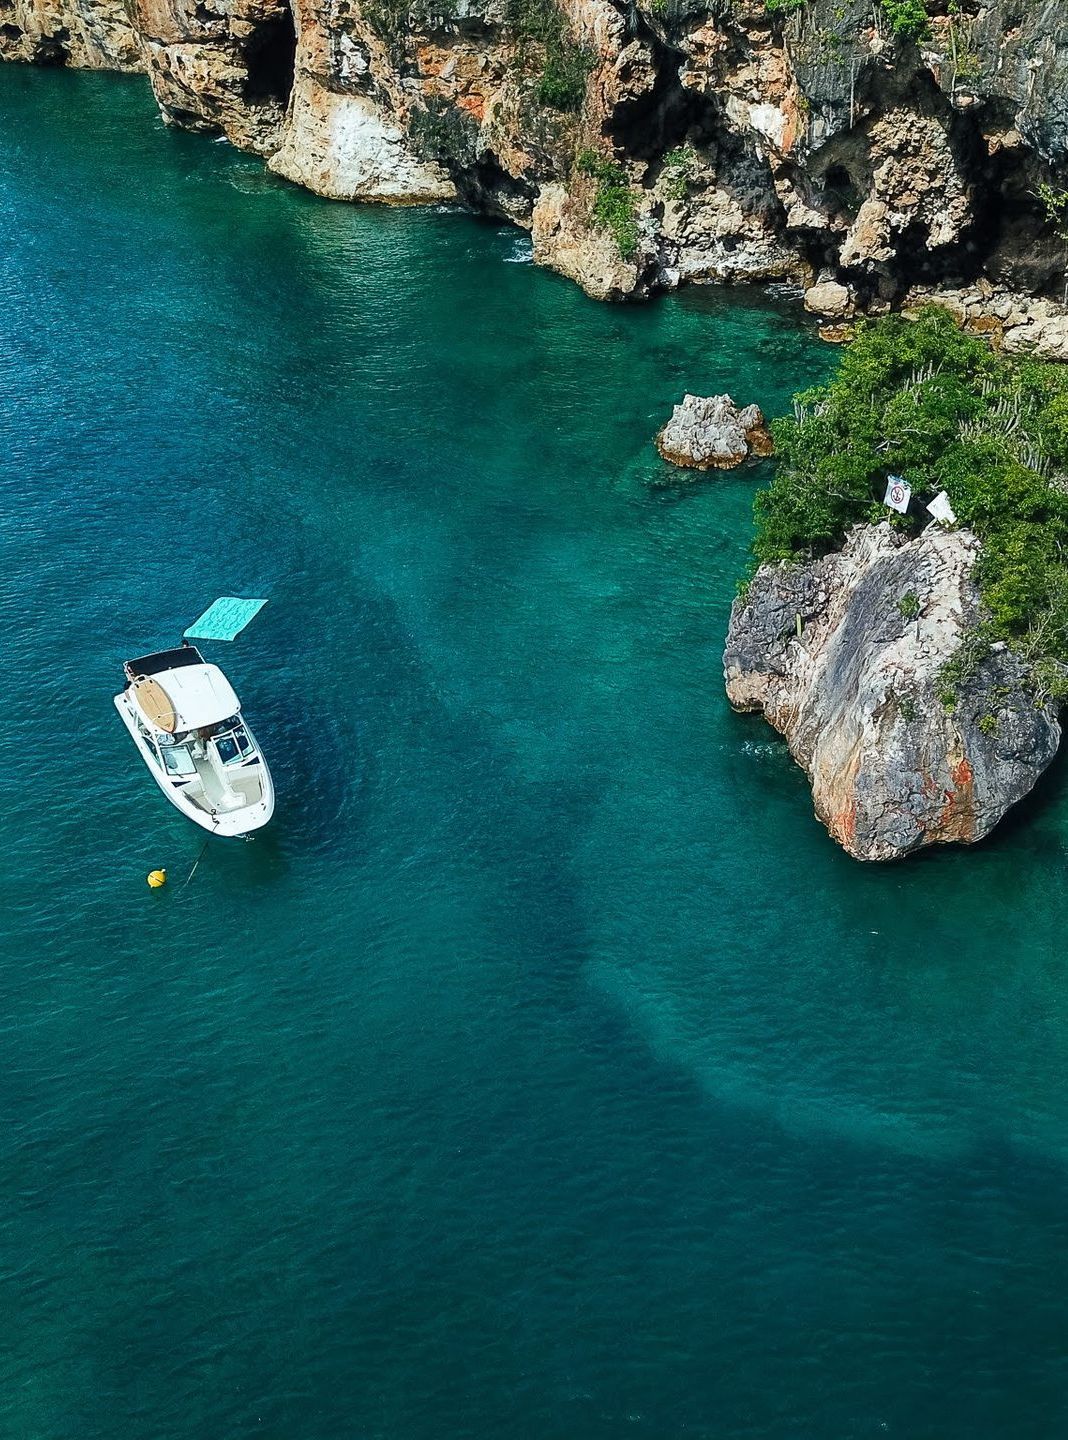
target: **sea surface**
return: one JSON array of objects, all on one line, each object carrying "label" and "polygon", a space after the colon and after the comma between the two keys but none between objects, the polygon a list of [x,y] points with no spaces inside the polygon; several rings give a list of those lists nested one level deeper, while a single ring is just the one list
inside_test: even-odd
[{"label": "sea surface", "polygon": [[[602,307],[531,264],[518,232],[447,211],[386,211],[329,203],[285,185],[224,145],[163,129],[142,79],[0,68],[0,812],[0,1437],[9,1440],[815,1440],[1050,1440],[1068,1433],[1067,787],[1062,765],[985,846],[872,869],[847,859],[814,820],[806,781],[764,722],[728,711],[719,662],[729,605],[746,560],[757,469],[687,480],[658,461],[650,439],[683,391],[731,393],[775,412],[835,364],[793,305],[726,290],[696,290],[644,307]],[[269,597],[265,611],[233,645],[208,647],[235,683],[277,778],[276,818],[251,844],[212,842],[188,884],[203,838],[157,791],[111,706],[124,658],[169,643],[219,594]]]}]

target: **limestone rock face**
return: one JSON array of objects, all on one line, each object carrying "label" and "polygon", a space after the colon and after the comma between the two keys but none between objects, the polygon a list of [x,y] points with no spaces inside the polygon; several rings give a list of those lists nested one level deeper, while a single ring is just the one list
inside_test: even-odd
[{"label": "limestone rock face", "polygon": [[1028,353],[1048,360],[1068,361],[1068,307],[1055,301],[1021,295],[987,285],[957,290],[935,290],[925,287],[914,287],[903,297],[902,306],[906,311],[933,303],[949,310],[966,329],[985,336],[997,347],[1011,353]]},{"label": "limestone rock face", "polygon": [[[638,298],[685,283],[786,281],[810,292],[811,309],[838,319],[900,306],[914,287],[962,298],[971,319],[997,319],[989,334],[1009,347],[1061,355],[1068,335],[1063,247],[1039,197],[1042,184],[1068,184],[1068,0],[971,0],[959,6],[930,5],[930,35],[919,45],[894,39],[872,0],[815,0],[769,13],[764,0],[703,4],[691,0],[345,0],[0,0],[0,58],[87,67],[146,70],[167,123],[219,135],[265,159],[275,171],[327,196],[398,204],[454,200],[531,230],[534,256],[603,300]],[[1009,325],[986,309],[985,285],[1019,298],[1023,316]]]},{"label": "limestone rock face", "polygon": [[548,184],[541,189],[532,212],[531,225],[534,259],[575,281],[594,299],[615,300],[642,294],[646,288],[641,283],[642,261],[648,257],[624,260],[610,233],[591,229],[585,219],[586,207],[562,184]]},{"label": "limestone rock face", "polygon": [[131,10],[155,96],[165,120],[175,127],[223,135],[238,147],[265,156],[277,149],[292,82],[295,37],[287,0],[131,0]]},{"label": "limestone rock face", "polygon": [[144,68],[144,58],[138,33],[122,0],[81,0],[75,5],[66,0],[0,0],[0,58],[46,65],[69,64],[77,68],[129,71]]},{"label": "limestone rock face", "polygon": [[772,453],[773,446],[761,410],[754,404],[739,410],[728,394],[702,398],[688,393],[674,409],[670,419],[656,437],[657,447],[663,458],[679,466],[704,470],[735,468],[751,455],[766,456]]},{"label": "limestone rock face", "polygon": [[835,281],[824,281],[813,286],[806,290],[804,297],[805,308],[818,315],[839,319],[845,319],[854,313],[854,298],[849,288]]},{"label": "limestone rock face", "polygon": [[441,165],[419,159],[399,126],[388,122],[366,96],[338,94],[311,76],[303,76],[293,98],[290,118],[281,145],[268,162],[272,170],[323,195],[338,199],[383,201],[404,204],[417,204],[456,199],[456,187]]},{"label": "limestone rock face", "polygon": [[892,261],[899,254],[901,237],[906,230],[922,229],[926,250],[933,251],[959,242],[966,227],[973,221],[963,159],[954,149],[950,136],[953,116],[930,117],[900,106],[892,109],[871,124],[866,135],[866,161],[871,173],[868,197],[864,200],[844,238],[838,260],[840,267],[863,267]]},{"label": "limestone rock face", "polygon": [[956,684],[956,705],[948,710],[942,697],[947,683],[939,674],[978,615],[978,594],[972,575],[980,544],[970,533],[931,526],[916,540],[904,541],[887,525],[856,527],[841,551],[804,566],[762,566],[732,610],[723,667],[729,700],[739,710],[759,710],[786,738],[791,752],[810,778],[817,815],[840,844],[859,860],[889,860],[934,843],[979,841],[1031,789],[1057,751],[1061,730],[1056,711],[1035,702],[1024,663],[1008,649],[994,649],[980,660],[973,676]]}]

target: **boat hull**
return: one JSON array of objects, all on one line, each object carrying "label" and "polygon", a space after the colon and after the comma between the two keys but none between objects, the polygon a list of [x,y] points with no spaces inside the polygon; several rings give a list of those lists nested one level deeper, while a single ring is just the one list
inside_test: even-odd
[{"label": "boat hull", "polygon": [[[274,790],[269,770],[257,744],[262,783],[263,796],[260,801],[243,807],[211,813],[195,803],[186,792],[188,787],[176,782],[162,772],[140,731],[126,690],[114,696],[114,704],[147,769],[169,802],[187,818],[209,833],[225,837],[243,837],[264,826],[271,818],[274,808]],[[244,727],[255,746],[255,739],[246,723]]]}]

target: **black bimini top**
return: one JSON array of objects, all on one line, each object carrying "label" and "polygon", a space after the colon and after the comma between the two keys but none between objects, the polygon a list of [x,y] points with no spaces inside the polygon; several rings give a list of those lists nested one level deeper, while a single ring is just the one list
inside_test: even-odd
[{"label": "black bimini top", "polygon": [[129,676],[151,676],[162,672],[187,666],[203,664],[203,657],[194,645],[185,645],[180,647],[151,654],[126,662],[125,669]]}]

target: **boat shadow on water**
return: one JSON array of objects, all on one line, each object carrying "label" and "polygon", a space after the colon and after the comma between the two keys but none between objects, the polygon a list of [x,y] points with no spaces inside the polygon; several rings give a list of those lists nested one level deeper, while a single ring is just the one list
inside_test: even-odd
[{"label": "boat shadow on water", "polygon": [[368,769],[358,723],[324,710],[310,720],[302,706],[299,694],[283,689],[256,701],[257,725],[270,749],[276,794],[276,811],[271,823],[256,836],[256,844],[284,856],[302,853],[326,854],[335,849],[352,844],[361,812],[361,797],[368,787]]}]

